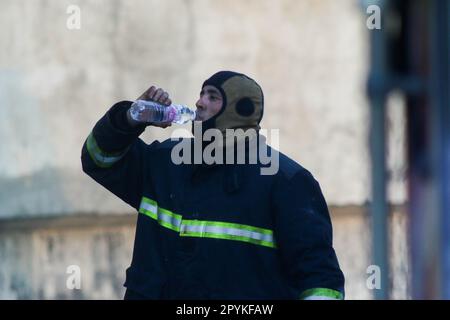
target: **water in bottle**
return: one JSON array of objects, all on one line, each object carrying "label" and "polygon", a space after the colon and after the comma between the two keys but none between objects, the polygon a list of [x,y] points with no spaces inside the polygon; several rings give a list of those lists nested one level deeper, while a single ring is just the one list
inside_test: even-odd
[{"label": "water in bottle", "polygon": [[179,124],[183,124],[189,121],[195,120],[196,115],[195,111],[192,110],[186,106],[174,104],[167,106],[152,101],[140,100],[136,100],[132,105],[130,110],[130,114],[132,118],[136,121],[147,123],[153,123],[170,122]]}]

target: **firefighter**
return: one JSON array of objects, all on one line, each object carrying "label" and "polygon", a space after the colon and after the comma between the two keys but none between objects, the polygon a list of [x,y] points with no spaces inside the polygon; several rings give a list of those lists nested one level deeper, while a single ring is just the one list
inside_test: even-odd
[{"label": "firefighter", "polygon": [[[155,141],[148,146],[139,137],[148,125],[167,127],[169,123],[140,123],[130,116],[131,101],[118,102],[97,122],[83,146],[81,155],[83,171],[104,187],[134,208],[138,213],[132,262],[126,273],[126,299],[344,299],[344,278],[332,245],[332,226],[327,206],[319,185],[310,172],[291,159],[267,145],[259,133],[264,104],[262,89],[254,80],[243,74],[230,71],[219,71],[203,83],[199,99],[196,104],[197,123],[201,124],[202,134],[211,129],[223,134],[223,141],[215,141],[225,154],[237,152],[236,145],[243,140],[245,152],[255,151],[253,141],[257,140],[256,151],[267,148],[269,154],[277,156],[279,168],[271,174],[262,174],[262,169],[268,166],[260,161],[240,163],[218,161],[214,163],[174,163],[172,150],[182,142],[193,143],[197,137],[175,140]],[[152,86],[139,98],[170,105],[170,96],[163,90]],[[212,141],[202,141],[200,152],[208,147]],[[231,130],[236,133],[234,138],[224,141]]]}]

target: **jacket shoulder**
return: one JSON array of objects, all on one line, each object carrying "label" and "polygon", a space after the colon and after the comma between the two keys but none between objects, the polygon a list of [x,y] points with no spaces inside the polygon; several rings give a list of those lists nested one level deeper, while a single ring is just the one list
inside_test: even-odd
[{"label": "jacket shoulder", "polygon": [[299,174],[308,176],[312,176],[312,174],[305,168],[297,162],[283,153],[279,152],[279,174],[283,175],[287,180],[291,179],[295,176]]},{"label": "jacket shoulder", "polygon": [[174,139],[167,139],[161,142],[159,140],[155,140],[154,142],[149,145],[149,149],[150,148],[156,151],[157,150],[171,150],[174,146],[183,141],[186,142],[187,142],[193,139],[191,138],[178,138]]}]

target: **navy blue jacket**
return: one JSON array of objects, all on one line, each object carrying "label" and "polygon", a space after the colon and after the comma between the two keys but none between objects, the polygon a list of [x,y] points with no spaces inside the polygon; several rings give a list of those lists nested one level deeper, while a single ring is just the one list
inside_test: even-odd
[{"label": "navy blue jacket", "polygon": [[260,175],[261,164],[209,165],[174,164],[171,160],[171,149],[179,142],[168,140],[147,145],[138,137],[145,128],[128,129],[123,120],[123,115],[132,102],[122,101],[113,106],[97,123],[83,146],[82,155],[83,171],[99,183],[138,211],[135,241],[132,262],[126,273],[126,287],[150,299],[297,299],[308,296],[338,298],[344,298],[344,276],[340,269],[332,244],[332,227],[326,203],[318,183],[308,171],[280,152],[279,169],[275,175]]}]

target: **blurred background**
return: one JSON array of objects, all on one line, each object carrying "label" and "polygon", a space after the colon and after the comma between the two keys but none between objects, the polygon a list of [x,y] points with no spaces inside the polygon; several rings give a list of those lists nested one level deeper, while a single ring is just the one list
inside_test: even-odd
[{"label": "blurred background", "polygon": [[[82,172],[80,158],[83,142],[98,119],[117,101],[135,99],[151,85],[160,86],[170,93],[173,101],[194,106],[203,81],[216,71],[231,70],[245,73],[260,83],[265,95],[265,111],[262,128],[280,130],[280,150],[310,170],[319,182],[328,204],[334,227],[334,244],[346,281],[346,299],[374,299],[449,298],[444,275],[450,263],[445,228],[448,224],[448,170],[450,155],[448,116],[450,10],[447,1],[267,0],[133,0],[0,0],[0,47],[0,183],[0,299],[123,299],[125,270],[131,262],[136,216],[132,209]],[[141,137],[147,142],[170,137],[172,131],[151,127]],[[81,289],[68,288],[67,283],[73,264],[81,271]]]}]

